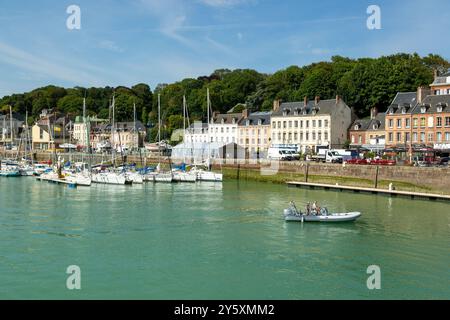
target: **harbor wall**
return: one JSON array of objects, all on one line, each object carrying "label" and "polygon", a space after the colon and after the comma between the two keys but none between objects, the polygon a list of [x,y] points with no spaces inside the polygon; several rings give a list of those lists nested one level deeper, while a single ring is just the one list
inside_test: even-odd
[{"label": "harbor wall", "polygon": [[[421,167],[399,166],[378,166],[338,164],[330,164],[310,162],[284,162],[250,159],[243,160],[231,159],[214,160],[213,168],[224,173],[227,178],[283,183],[291,181],[326,183],[356,186],[388,188],[390,183],[398,190],[425,192],[434,192],[442,194],[450,194],[450,167]],[[127,162],[139,165],[145,164],[168,163],[168,158],[147,157],[140,155],[127,155]],[[86,156],[76,153],[60,155],[67,161],[87,161]],[[111,163],[111,156],[98,154],[93,154],[92,163]],[[36,161],[52,160],[53,154],[46,152],[33,154]],[[116,160],[116,164],[120,164],[123,158],[119,156]],[[175,160],[171,161],[175,163],[182,162]]]}]

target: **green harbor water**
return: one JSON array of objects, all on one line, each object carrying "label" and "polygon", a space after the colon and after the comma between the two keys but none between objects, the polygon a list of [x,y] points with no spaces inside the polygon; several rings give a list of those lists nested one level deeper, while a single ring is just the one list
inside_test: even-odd
[{"label": "green harbor water", "polygon": [[[94,185],[90,188],[71,189],[67,187],[39,182],[32,178],[0,179],[0,298],[5,299],[383,299],[450,299],[450,204],[370,195],[296,189],[278,185],[232,181],[225,181],[223,185],[206,183],[169,185],[115,186]],[[361,211],[363,215],[356,223],[336,224],[314,224],[286,223],[282,218],[282,211],[294,198],[300,206],[306,200],[316,200],[333,211]],[[67,290],[66,285],[66,267],[77,264],[81,269],[81,290]],[[381,267],[381,290],[368,290],[366,269],[370,264]]]}]

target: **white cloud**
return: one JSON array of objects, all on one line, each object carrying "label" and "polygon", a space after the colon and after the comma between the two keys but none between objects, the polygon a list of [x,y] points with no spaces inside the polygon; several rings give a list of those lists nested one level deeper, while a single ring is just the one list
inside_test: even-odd
[{"label": "white cloud", "polygon": [[100,48],[114,52],[120,53],[124,52],[124,49],[118,46],[114,41],[107,40],[103,40],[98,44],[99,48]]},{"label": "white cloud", "polygon": [[256,3],[256,0],[199,0],[199,2],[212,7],[219,8],[229,8],[245,4],[252,4]]},{"label": "white cloud", "polygon": [[34,73],[40,75],[46,75],[61,80],[79,84],[86,83],[97,85],[101,82],[96,77],[80,68],[73,68],[69,67],[70,63],[63,65],[51,62],[43,58],[7,44],[0,42],[0,61],[9,65],[12,65],[19,68],[24,71]]}]

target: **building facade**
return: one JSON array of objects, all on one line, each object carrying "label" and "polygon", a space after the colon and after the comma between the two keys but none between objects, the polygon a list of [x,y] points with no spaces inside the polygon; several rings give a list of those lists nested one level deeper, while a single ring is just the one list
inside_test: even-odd
[{"label": "building facade", "polygon": [[255,112],[243,117],[238,124],[238,145],[239,145],[246,149],[247,155],[251,158],[264,158],[267,156],[267,152],[271,144],[271,136],[270,132],[271,124],[271,112]]},{"label": "building facade", "polygon": [[450,93],[450,68],[447,72],[439,76],[435,75],[435,79],[433,83],[430,85],[432,94],[435,95],[449,95]]},{"label": "building facade", "polygon": [[385,137],[386,133],[385,128],[385,113],[378,113],[377,108],[372,108],[370,118],[366,119],[359,119],[354,121],[349,130],[350,143],[350,147],[355,148],[362,148],[367,149],[371,151],[382,151],[385,147]]},{"label": "building facade", "polygon": [[313,101],[309,101],[305,98],[303,102],[281,103],[275,100],[271,121],[271,140],[272,144],[297,145],[303,153],[312,153],[316,152],[316,147],[323,146],[327,146],[331,148],[343,148],[348,138],[348,130],[352,122],[352,111],[338,95],[336,99],[324,100],[320,100],[320,97],[316,97]]},{"label": "building facade", "polygon": [[71,134],[68,129],[71,123],[69,119],[65,117],[58,117],[55,113],[50,115],[42,116],[35,124],[32,128],[31,132],[32,140],[32,146],[33,150],[49,150],[58,149],[60,145],[70,141],[71,137]]},{"label": "building facade", "polygon": [[209,125],[210,131],[209,135],[210,139],[210,142],[225,143],[238,143],[238,125],[240,121],[244,118],[248,117],[248,110],[245,110],[241,113],[231,113],[221,114],[215,111]]},{"label": "building facade", "polygon": [[[450,149],[450,94],[441,94],[435,95],[436,91],[432,87],[431,91],[432,95],[423,95],[424,88],[419,88],[417,93],[399,93],[389,107],[386,113],[386,143],[388,147],[409,153],[411,156],[413,152],[426,148],[439,149]],[[443,147],[447,144],[447,148]]]}]

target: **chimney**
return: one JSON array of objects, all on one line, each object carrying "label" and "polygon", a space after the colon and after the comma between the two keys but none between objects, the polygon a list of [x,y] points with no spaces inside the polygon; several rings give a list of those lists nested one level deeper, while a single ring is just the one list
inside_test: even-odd
[{"label": "chimney", "polygon": [[273,106],[273,111],[275,112],[279,110],[281,102],[281,100],[277,99],[275,101],[274,99]]},{"label": "chimney", "polygon": [[378,114],[378,109],[377,107],[373,107],[372,109],[371,107],[371,118],[372,120],[376,118]]},{"label": "chimney", "polygon": [[338,95],[336,95],[336,104],[339,104],[341,100],[341,97]]},{"label": "chimney", "polygon": [[429,95],[431,95],[431,89],[430,89],[427,87],[426,87],[420,86],[422,87],[418,87],[417,92],[417,103],[422,103],[423,100]]},{"label": "chimney", "polygon": [[315,96],[315,104],[318,105],[320,101],[320,96]]},{"label": "chimney", "polygon": [[243,117],[246,119],[249,117],[249,113],[248,109],[244,109],[242,112]]},{"label": "chimney", "polygon": [[308,98],[306,95],[304,98],[304,107],[306,107],[308,103]]}]

